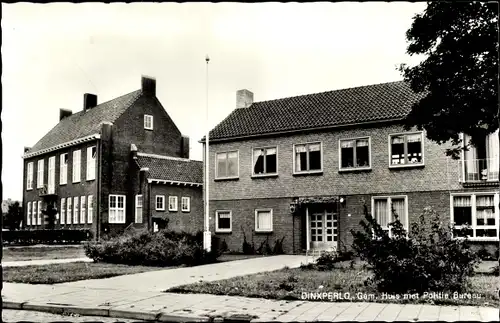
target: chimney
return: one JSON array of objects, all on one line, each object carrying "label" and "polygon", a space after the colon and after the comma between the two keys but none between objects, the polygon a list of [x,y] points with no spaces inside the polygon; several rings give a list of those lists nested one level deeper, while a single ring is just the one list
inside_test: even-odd
[{"label": "chimney", "polygon": [[60,122],[63,119],[72,115],[72,111],[71,110],[61,109],[60,110]]},{"label": "chimney", "polygon": [[32,147],[26,147],[25,145],[24,149],[24,153],[28,152],[31,148]]},{"label": "chimney", "polygon": [[156,79],[151,77],[146,76],[142,76],[141,81],[141,88],[143,93],[148,96],[156,96]]},{"label": "chimney", "polygon": [[133,159],[137,159],[137,146],[135,144],[131,144],[130,150],[132,158]]},{"label": "chimney", "polygon": [[236,107],[237,109],[242,108],[246,108],[250,107],[253,103],[253,94],[251,91],[244,89],[240,90],[238,90],[236,94]]},{"label": "chimney", "polygon": [[190,146],[189,145],[189,137],[183,135],[181,139],[181,157],[184,158],[189,159]]},{"label": "chimney", "polygon": [[84,106],[83,108],[84,112],[88,110],[97,106],[97,95],[93,94],[85,93],[84,96]]}]

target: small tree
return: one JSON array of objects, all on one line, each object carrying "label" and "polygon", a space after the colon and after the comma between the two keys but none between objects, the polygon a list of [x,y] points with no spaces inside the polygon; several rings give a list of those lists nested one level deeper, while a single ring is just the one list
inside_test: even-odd
[{"label": "small tree", "polygon": [[3,217],[3,227],[8,229],[11,230],[18,230],[22,221],[23,217],[23,212],[19,202],[16,201],[8,206],[8,211]]}]

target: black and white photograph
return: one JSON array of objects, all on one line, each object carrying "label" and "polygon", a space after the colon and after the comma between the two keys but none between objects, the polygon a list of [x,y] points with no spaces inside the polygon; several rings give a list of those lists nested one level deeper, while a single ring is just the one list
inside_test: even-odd
[{"label": "black and white photograph", "polygon": [[378,2],[253,3],[235,2],[2,3],[2,220],[1,289],[3,322],[390,322],[463,321],[496,322],[500,320],[500,193],[499,2]]}]

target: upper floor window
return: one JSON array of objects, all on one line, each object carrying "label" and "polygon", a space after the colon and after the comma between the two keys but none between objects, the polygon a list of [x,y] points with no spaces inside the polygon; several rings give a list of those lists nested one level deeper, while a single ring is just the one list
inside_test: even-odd
[{"label": "upper floor window", "polygon": [[178,209],[178,200],[177,196],[169,196],[169,208],[168,206],[169,211],[177,211]]},{"label": "upper floor window", "polygon": [[315,143],[298,144],[294,146],[294,151],[295,155],[294,162],[294,173],[305,173],[322,172],[322,146],[320,142]]},{"label": "upper floor window", "polygon": [[370,169],[370,139],[368,138],[346,139],[340,140],[340,170],[357,169]]},{"label": "upper floor window", "polygon": [[467,147],[467,151],[464,151],[463,159],[463,175],[465,182],[482,181],[499,181],[499,176],[500,160],[499,141],[498,130],[482,138],[475,138],[475,145],[471,145],[471,139],[468,135],[464,135],[464,143]]},{"label": "upper floor window", "polygon": [[148,130],[153,130],[153,117],[154,116],[145,114],[144,117],[144,128]]},{"label": "upper floor window", "polygon": [[73,151],[73,162],[72,179],[73,183],[78,182],[80,182],[81,176],[81,150],[75,150],[77,151]]},{"label": "upper floor window", "polygon": [[27,165],[27,182],[26,184],[27,190],[31,190],[33,187],[33,162],[29,162]]},{"label": "upper floor window", "polygon": [[43,160],[38,160],[37,167],[37,188],[43,188],[44,182],[44,160],[42,159]]},{"label": "upper floor window", "polygon": [[67,178],[68,160],[68,154],[66,153],[60,155],[60,185],[67,184]]},{"label": "upper floor window", "polygon": [[392,221],[393,223],[396,219],[395,215],[407,231],[408,229],[408,213],[407,196],[392,196],[390,197],[374,197],[372,200],[372,213],[378,224],[386,231],[391,235],[391,229],[389,225]]},{"label": "upper floor window", "polygon": [[269,147],[267,148],[257,148],[253,150],[253,175],[266,175],[277,174],[277,147]]},{"label": "upper floor window", "polygon": [[53,194],[55,191],[55,156],[53,156],[49,158],[48,163],[48,192],[49,194]]},{"label": "upper floor window", "polygon": [[156,210],[163,211],[165,210],[165,196],[161,195],[156,195]]},{"label": "upper floor window", "polygon": [[109,223],[125,223],[125,199],[126,199],[125,195],[109,195],[109,220],[108,218]]},{"label": "upper floor window", "polygon": [[89,180],[94,180],[96,175],[96,146],[92,146],[87,148],[87,164],[86,179]]},{"label": "upper floor window", "polygon": [[390,167],[424,165],[423,152],[423,132],[418,133],[399,134],[389,135],[390,144],[389,142],[390,156]]},{"label": "upper floor window", "polygon": [[185,212],[189,212],[190,210],[190,197],[182,197],[181,200],[181,211]]},{"label": "upper floor window", "polygon": [[453,206],[451,210],[451,221],[454,227],[454,236],[459,237],[463,237],[467,236],[472,239],[483,240],[498,240],[499,236],[499,224],[498,193],[481,193],[479,194],[460,194],[451,196]]},{"label": "upper floor window", "polygon": [[239,175],[239,156],[238,151],[233,151],[229,152],[222,152],[216,154],[216,179],[231,178],[237,178]]}]

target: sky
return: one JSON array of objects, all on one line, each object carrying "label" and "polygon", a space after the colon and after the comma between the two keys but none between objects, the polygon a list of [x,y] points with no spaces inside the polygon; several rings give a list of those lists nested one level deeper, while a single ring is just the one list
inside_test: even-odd
[{"label": "sky", "polygon": [[[426,3],[392,2],[357,2],[319,3],[264,3],[256,4],[234,3],[135,3],[129,4],[67,3],[33,4],[28,3],[2,4],[2,162],[2,198],[22,199],[23,148],[32,146],[57,124],[61,107],[77,112],[83,109],[83,93],[97,94],[98,104],[140,88],[141,75],[154,76],[157,81],[157,97],[182,133],[190,137],[191,159],[202,160],[202,146],[198,142],[206,132],[224,119],[236,106],[236,91],[242,89],[253,91],[255,102],[358,86],[401,80],[402,76],[395,68],[402,63],[416,64],[421,58],[407,56],[405,33],[411,25],[414,15],[425,11]],[[208,101],[207,96],[207,53],[211,59],[208,65]],[[205,113],[208,102],[208,120]]]}]

